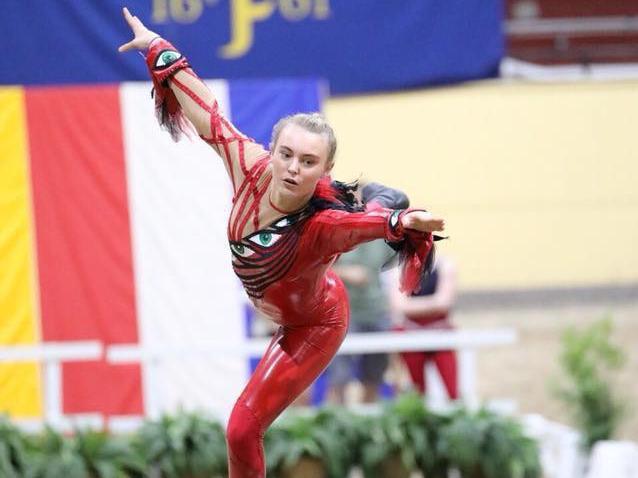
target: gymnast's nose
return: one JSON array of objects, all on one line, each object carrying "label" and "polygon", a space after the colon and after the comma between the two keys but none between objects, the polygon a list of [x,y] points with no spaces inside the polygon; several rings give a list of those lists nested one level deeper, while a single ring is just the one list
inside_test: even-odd
[{"label": "gymnast's nose", "polygon": [[288,172],[292,175],[297,175],[299,172],[299,161],[295,156],[289,163],[288,168]]}]

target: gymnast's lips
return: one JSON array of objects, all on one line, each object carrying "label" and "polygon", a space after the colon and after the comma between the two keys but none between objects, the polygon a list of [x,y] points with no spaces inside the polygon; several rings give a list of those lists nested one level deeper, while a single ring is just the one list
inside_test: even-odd
[{"label": "gymnast's lips", "polygon": [[294,179],[288,178],[286,178],[282,181],[285,183],[290,186],[291,186],[295,187],[299,185],[298,184]]}]

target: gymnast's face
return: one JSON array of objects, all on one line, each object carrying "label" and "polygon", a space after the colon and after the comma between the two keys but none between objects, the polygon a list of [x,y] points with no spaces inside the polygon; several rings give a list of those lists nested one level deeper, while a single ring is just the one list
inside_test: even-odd
[{"label": "gymnast's face", "polygon": [[301,201],[310,199],[320,178],[332,169],[332,164],[328,164],[328,140],[325,135],[311,132],[296,124],[290,122],[282,130],[274,147],[272,156],[273,174],[273,187],[281,199],[291,204],[300,206],[304,204],[294,204]]}]

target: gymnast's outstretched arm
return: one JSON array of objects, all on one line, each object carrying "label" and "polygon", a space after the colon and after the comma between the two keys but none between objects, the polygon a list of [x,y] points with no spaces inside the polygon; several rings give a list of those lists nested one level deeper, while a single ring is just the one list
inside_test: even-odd
[{"label": "gymnast's outstretched arm", "polygon": [[395,210],[377,207],[363,212],[348,212],[340,210],[322,210],[313,221],[317,250],[325,256],[347,252],[362,243],[377,239],[384,239],[389,242],[395,242],[403,240],[407,235],[424,236],[436,231],[443,231],[445,227],[445,222],[442,218],[436,217],[426,211],[417,209]]},{"label": "gymnast's outstretched arm", "polygon": [[175,140],[189,124],[181,122],[182,115],[186,117],[201,138],[214,148],[223,159],[235,190],[253,165],[269,154],[264,148],[240,132],[219,110],[219,105],[213,93],[191,68],[185,57],[180,54],[174,46],[147,28],[139,19],[124,8],[123,14],[134,35],[134,39],[119,47],[120,53],[133,49],[146,50],[146,59],[155,87],[156,102],[160,123],[170,131]]}]

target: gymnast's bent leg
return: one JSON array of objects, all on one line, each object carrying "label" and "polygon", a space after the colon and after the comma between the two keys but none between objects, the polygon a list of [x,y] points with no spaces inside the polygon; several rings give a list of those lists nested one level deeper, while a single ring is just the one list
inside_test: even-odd
[{"label": "gymnast's bent leg", "polygon": [[332,325],[319,325],[295,327],[282,326],[273,338],[269,347],[236,403],[229,419],[227,431],[229,470],[229,478],[263,478],[265,474],[265,465],[263,445],[263,437],[267,428],[275,419],[296,397],[302,393],[327,366],[339,347],[345,336],[347,325],[344,319],[344,324]]}]

